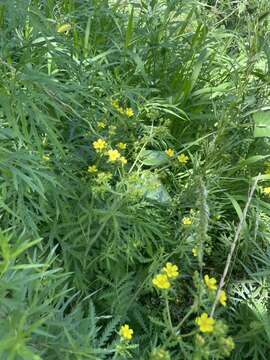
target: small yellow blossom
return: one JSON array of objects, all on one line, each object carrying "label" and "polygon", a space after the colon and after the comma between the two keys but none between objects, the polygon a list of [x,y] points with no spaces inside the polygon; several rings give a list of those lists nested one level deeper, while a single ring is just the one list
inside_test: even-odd
[{"label": "small yellow blossom", "polygon": [[182,153],[183,154],[181,154],[177,157],[180,163],[185,164],[188,162],[189,158],[189,157]]},{"label": "small yellow blossom", "polygon": [[220,303],[224,306],[226,306],[227,298],[226,292],[223,290],[221,290],[219,298]]},{"label": "small yellow blossom", "polygon": [[128,117],[132,117],[134,114],[134,113],[133,109],[129,107],[129,109],[128,107],[125,111],[125,113]]},{"label": "small yellow blossom", "polygon": [[97,123],[98,128],[103,128],[103,130],[106,126],[106,124],[104,122],[100,121]]},{"label": "small yellow blossom", "polygon": [[71,25],[67,23],[66,24],[60,25],[57,30],[58,33],[61,33],[69,31],[71,29]]},{"label": "small yellow blossom", "polygon": [[112,100],[111,103],[114,108],[118,109],[119,107],[119,102],[116,98],[115,100]]},{"label": "small yellow blossom", "polygon": [[167,275],[163,274],[157,274],[152,281],[153,284],[157,287],[161,289],[166,289],[170,288],[171,284],[170,283]]},{"label": "small yellow blossom", "polygon": [[207,313],[202,313],[200,317],[197,317],[195,321],[196,323],[199,327],[200,331],[206,333],[204,332],[208,332],[210,333],[214,331],[214,327],[215,321],[212,317],[209,317]]},{"label": "small yellow blossom", "polygon": [[121,326],[119,333],[121,337],[121,338],[129,340],[132,339],[134,331],[130,328],[128,324],[125,324]]},{"label": "small yellow blossom", "polygon": [[197,257],[198,255],[198,247],[196,246],[192,249],[192,253],[194,257]]},{"label": "small yellow blossom", "polygon": [[191,218],[187,217],[183,217],[182,222],[183,225],[191,225],[192,223],[192,222]]},{"label": "small yellow blossom", "polygon": [[263,188],[263,193],[267,195],[270,195],[270,187],[267,187]]},{"label": "small yellow blossom", "polygon": [[95,173],[99,170],[97,170],[97,166],[96,165],[92,165],[90,166],[89,166],[87,171],[90,173]]},{"label": "small yellow blossom", "polygon": [[106,146],[107,145],[106,141],[102,139],[99,139],[95,141],[94,140],[93,145],[94,149],[98,151],[103,150]]},{"label": "small yellow blossom", "polygon": [[120,157],[120,155],[119,151],[115,149],[116,150],[109,149],[111,150],[108,150],[107,154],[109,158],[109,161],[113,162],[119,159]]},{"label": "small yellow blossom", "polygon": [[126,149],[127,148],[127,144],[122,142],[121,142],[117,144],[117,147],[122,150]]},{"label": "small yellow blossom", "polygon": [[42,159],[45,161],[50,161],[50,157],[47,155],[43,155]]},{"label": "small yellow blossom", "polygon": [[127,159],[123,156],[121,156],[120,159],[119,159],[122,164],[127,164]]},{"label": "small yellow blossom", "polygon": [[167,262],[165,268],[164,266],[162,270],[166,273],[166,274],[168,278],[176,278],[179,274],[177,265],[172,264],[171,262]]},{"label": "small yellow blossom", "polygon": [[209,276],[207,275],[205,275],[204,278],[205,283],[207,287],[211,290],[216,290],[217,288],[217,284],[216,284],[217,282],[215,278],[209,278]]},{"label": "small yellow blossom", "polygon": [[164,152],[168,155],[166,156],[173,157],[174,155],[174,150],[170,148],[168,149]]}]

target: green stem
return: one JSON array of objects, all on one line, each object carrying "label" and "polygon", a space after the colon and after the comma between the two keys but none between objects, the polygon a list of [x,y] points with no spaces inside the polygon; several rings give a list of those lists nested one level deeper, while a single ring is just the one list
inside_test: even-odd
[{"label": "green stem", "polygon": [[168,297],[166,294],[165,301],[166,305],[166,309],[168,320],[170,327],[171,332],[173,333],[174,331],[173,332],[173,327],[170,313],[169,304]]}]

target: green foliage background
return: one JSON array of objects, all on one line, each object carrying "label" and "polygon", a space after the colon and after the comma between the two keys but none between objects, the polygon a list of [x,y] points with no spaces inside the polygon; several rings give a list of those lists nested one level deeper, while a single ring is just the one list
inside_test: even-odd
[{"label": "green foliage background", "polygon": [[[148,1],[58,0],[1,0],[0,5],[0,261],[0,358],[4,360],[111,359],[220,359],[228,355],[218,336],[206,338],[206,347],[195,342],[195,316],[210,306],[201,287],[193,285],[194,271],[199,281],[206,272],[220,278],[252,180],[259,172],[264,173],[248,214],[226,284],[228,307],[217,310],[216,317],[228,325],[228,334],[234,338],[235,350],[229,355],[230,359],[268,359],[270,348],[269,301],[270,250],[269,245],[269,197],[261,190],[269,185],[268,160],[270,147],[268,137],[254,138],[252,114],[269,109],[270,33],[268,0],[237,1],[155,0]],[[189,314],[179,333],[171,333],[163,298],[152,286],[151,279],[167,260],[177,264],[181,273],[170,299],[171,320],[176,326]],[[127,166],[117,166],[98,156],[91,143],[103,137],[113,146],[119,142],[127,143]],[[129,323],[134,330],[134,339],[128,344],[122,343],[117,332],[123,323]],[[111,103],[114,98],[134,110],[134,116],[128,118],[118,113]],[[189,155],[190,160],[185,166],[165,155],[166,148]],[[199,243],[204,247],[200,262],[192,254],[192,248]],[[95,163],[102,175],[88,174],[87,167]],[[181,221],[184,216],[190,216],[191,211],[193,224],[186,228]],[[57,31],[62,24],[69,24],[66,32]],[[162,355],[156,351],[161,347],[168,351]],[[107,126],[103,129],[97,124],[101,121]]]}]

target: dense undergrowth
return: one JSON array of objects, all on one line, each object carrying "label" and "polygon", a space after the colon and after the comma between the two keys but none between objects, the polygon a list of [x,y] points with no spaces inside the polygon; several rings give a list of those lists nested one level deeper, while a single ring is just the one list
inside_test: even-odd
[{"label": "dense undergrowth", "polygon": [[[175,359],[269,359],[270,347],[269,285],[270,268],[269,225],[270,146],[268,137],[254,137],[253,114],[269,108],[270,30],[268,0],[212,1],[151,0],[147,1],[57,0],[1,0],[0,6],[0,257],[0,360],[110,359],[164,360]],[[221,295],[213,314],[213,305],[231,246],[254,180],[259,173],[263,174],[260,179],[241,230]]]}]

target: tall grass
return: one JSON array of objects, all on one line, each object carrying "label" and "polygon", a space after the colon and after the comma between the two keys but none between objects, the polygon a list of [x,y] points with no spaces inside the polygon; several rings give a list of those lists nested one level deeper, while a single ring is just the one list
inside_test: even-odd
[{"label": "tall grass", "polygon": [[[0,251],[1,256],[0,269],[0,358],[9,360],[104,359],[223,359],[267,359],[270,350],[269,305],[269,194],[269,141],[267,137],[255,138],[253,132],[253,114],[269,108],[269,5],[267,0],[237,1],[152,1],[5,0],[0,3]],[[263,174],[251,203],[230,267],[225,287],[228,299],[226,307],[217,306],[214,331],[204,334],[194,320],[204,312],[210,314],[216,291],[208,289],[204,279],[205,273],[219,280],[253,182],[258,173]],[[151,281],[167,262],[177,265],[180,273],[168,291],[157,289]],[[99,139],[107,141],[107,150],[117,150],[122,157],[112,161],[107,152],[92,145]],[[132,340],[125,339],[118,330],[126,323],[134,330]]]}]

